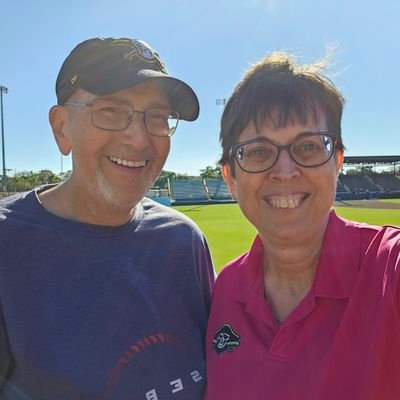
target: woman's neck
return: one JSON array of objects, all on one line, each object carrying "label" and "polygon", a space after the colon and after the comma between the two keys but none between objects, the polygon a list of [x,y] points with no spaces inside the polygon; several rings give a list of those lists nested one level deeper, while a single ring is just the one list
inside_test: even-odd
[{"label": "woman's neck", "polygon": [[264,276],[265,297],[270,304],[273,312],[277,320],[285,319],[290,312],[296,307],[309,291],[313,283],[315,276],[323,241],[325,228],[319,235],[314,235],[313,239],[305,238],[296,242],[288,241],[281,243],[274,242],[261,237],[264,245],[264,262],[263,266]]}]

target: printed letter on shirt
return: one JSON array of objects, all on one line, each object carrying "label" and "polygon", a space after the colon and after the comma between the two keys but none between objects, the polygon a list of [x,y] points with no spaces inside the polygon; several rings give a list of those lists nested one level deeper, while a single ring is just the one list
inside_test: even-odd
[{"label": "printed letter on shirt", "polygon": [[177,380],[172,381],[171,380],[170,385],[174,386],[174,390],[173,388],[172,393],[175,393],[179,391],[183,390],[183,385],[181,379],[177,379]]},{"label": "printed letter on shirt", "polygon": [[190,373],[190,374],[194,382],[198,382],[203,379],[200,373],[196,370],[195,370]]},{"label": "printed letter on shirt", "polygon": [[156,390],[154,389],[151,390],[146,393],[146,400],[158,400],[157,393],[156,395]]}]

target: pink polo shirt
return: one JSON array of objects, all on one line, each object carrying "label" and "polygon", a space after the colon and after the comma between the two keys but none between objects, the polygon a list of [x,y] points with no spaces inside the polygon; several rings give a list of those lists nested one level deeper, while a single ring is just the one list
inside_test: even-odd
[{"label": "pink polo shirt", "polygon": [[393,227],[375,227],[343,220],[332,211],[330,217],[315,279],[312,287],[306,296],[281,325],[275,321],[264,295],[262,264],[263,258],[263,245],[257,237],[250,251],[229,264],[219,275],[216,283],[207,333],[207,351],[208,385],[205,400],[251,400],[255,399],[278,400],[400,400],[400,229]]}]

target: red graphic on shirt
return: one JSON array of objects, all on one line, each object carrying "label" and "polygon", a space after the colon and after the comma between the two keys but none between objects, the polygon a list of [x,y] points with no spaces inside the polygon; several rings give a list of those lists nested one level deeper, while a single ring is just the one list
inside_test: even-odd
[{"label": "red graphic on shirt", "polygon": [[139,353],[145,349],[151,346],[159,344],[164,344],[166,343],[181,347],[185,347],[183,342],[177,338],[171,335],[162,333],[157,333],[157,334],[146,337],[142,339],[131,345],[123,355],[118,359],[115,367],[111,371],[109,375],[107,380],[106,389],[105,393],[103,397],[103,400],[112,399],[112,395],[117,384],[124,370],[129,362]]}]

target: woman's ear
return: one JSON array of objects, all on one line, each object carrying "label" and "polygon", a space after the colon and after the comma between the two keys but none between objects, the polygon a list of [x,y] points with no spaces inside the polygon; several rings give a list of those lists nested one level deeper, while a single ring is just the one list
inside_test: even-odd
[{"label": "woman's ear", "polygon": [[57,144],[60,151],[63,155],[67,155],[71,152],[72,148],[71,144],[70,139],[67,133],[67,117],[68,119],[67,111],[63,107],[56,105],[51,108],[49,112],[49,121],[52,128],[53,134]]},{"label": "woman's ear", "polygon": [[225,181],[228,186],[229,189],[233,199],[237,200],[236,182],[231,169],[232,167],[227,164],[223,164],[225,165],[222,165],[222,174]]},{"label": "woman's ear", "polygon": [[336,167],[337,171],[337,175],[338,175],[343,166],[344,154],[343,150],[339,150],[335,153]]}]

